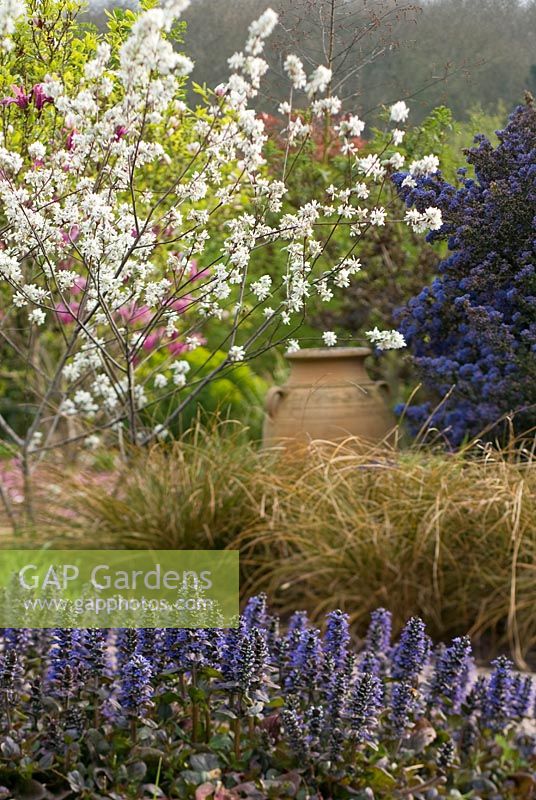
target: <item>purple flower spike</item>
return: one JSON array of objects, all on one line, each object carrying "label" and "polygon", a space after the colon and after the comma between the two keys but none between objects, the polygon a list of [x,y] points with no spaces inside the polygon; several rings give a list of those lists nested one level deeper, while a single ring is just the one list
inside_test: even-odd
[{"label": "purple flower spike", "polygon": [[151,701],[153,694],[153,688],[151,683],[152,675],[152,670],[150,662],[140,654],[134,654],[130,660],[125,664],[121,672],[121,681],[119,697],[119,701],[123,709],[133,716],[143,716]]},{"label": "purple flower spike", "polygon": [[345,665],[348,652],[348,647],[350,639],[348,615],[339,610],[336,610],[327,615],[327,624],[323,644],[324,653],[331,658],[336,669],[342,669]]},{"label": "purple flower spike", "polygon": [[402,736],[405,730],[409,727],[415,706],[415,698],[413,686],[406,682],[401,682],[394,685],[391,698],[391,707],[390,720],[393,731],[396,736]]},{"label": "purple flower spike", "polygon": [[471,650],[471,644],[468,637],[458,637],[453,640],[451,646],[445,649],[438,658],[432,678],[430,688],[430,700],[445,710],[450,709],[458,711],[465,694],[470,671],[472,665]]},{"label": "purple flower spike", "polygon": [[494,730],[499,730],[503,728],[509,717],[512,699],[513,678],[512,671],[513,664],[509,659],[504,656],[500,656],[491,663],[494,668],[488,683],[486,695],[484,703],[483,716],[488,726]]},{"label": "purple flower spike", "polygon": [[528,715],[532,697],[533,687],[532,677],[528,675],[524,676],[519,673],[514,678],[512,684],[512,712],[515,717],[522,718]]},{"label": "purple flower spike", "polygon": [[392,617],[391,612],[383,608],[378,608],[371,613],[371,620],[366,637],[366,650],[376,655],[389,653],[391,645]]},{"label": "purple flower spike", "polygon": [[424,623],[419,617],[413,617],[406,624],[403,630],[399,641],[394,650],[392,658],[392,677],[396,679],[411,683],[415,682],[427,661],[429,653],[429,642]]},{"label": "purple flower spike", "polygon": [[381,708],[383,691],[381,681],[374,675],[370,673],[364,673],[358,676],[349,705],[349,718],[352,734],[357,741],[369,740],[377,724],[377,716]]}]

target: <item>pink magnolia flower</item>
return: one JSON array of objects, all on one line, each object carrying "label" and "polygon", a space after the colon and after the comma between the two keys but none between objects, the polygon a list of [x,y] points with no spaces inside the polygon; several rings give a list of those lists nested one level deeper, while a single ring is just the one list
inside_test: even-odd
[{"label": "pink magnolia flower", "polygon": [[79,226],[75,224],[67,231],[62,231],[61,235],[63,242],[68,243],[74,243],[77,239],[79,235],[80,231]]},{"label": "pink magnolia flower", "polygon": [[68,270],[72,269],[75,265],[75,259],[70,256],[60,260],[57,265],[58,269],[63,270]]},{"label": "pink magnolia flower", "polygon": [[12,85],[13,96],[4,97],[0,102],[0,105],[7,106],[14,104],[22,109],[26,109],[29,105],[31,97],[31,93],[27,94],[22,86]]},{"label": "pink magnolia flower", "polygon": [[76,322],[78,311],[80,306],[79,303],[74,302],[67,305],[62,302],[56,305],[55,309],[57,317],[61,324],[67,325]]},{"label": "pink magnolia flower", "polygon": [[71,286],[70,291],[71,294],[79,294],[84,291],[87,285],[87,279],[82,276],[77,276],[73,285]]},{"label": "pink magnolia flower", "polygon": [[178,333],[174,333],[171,341],[168,345],[168,350],[170,354],[176,356],[188,351],[188,345],[184,342],[178,341]]},{"label": "pink magnolia flower", "polygon": [[210,268],[204,268],[198,269],[198,261],[194,258],[190,263],[190,277],[194,280],[198,280],[202,279],[206,277],[210,274]]},{"label": "pink magnolia flower", "polygon": [[145,338],[142,346],[145,351],[150,351],[154,349],[160,342],[165,331],[166,330],[162,328],[158,328],[153,331],[149,334]]},{"label": "pink magnolia flower", "polygon": [[115,127],[114,134],[114,141],[118,141],[122,138],[127,135],[128,131],[128,129],[123,125],[118,125]]},{"label": "pink magnolia flower", "polygon": [[66,147],[67,151],[72,151],[75,147],[75,137],[78,132],[76,128],[72,128],[69,132],[66,138]]},{"label": "pink magnolia flower", "polygon": [[189,261],[185,268],[181,262],[183,255],[181,252],[176,252],[175,255],[179,261],[179,264],[172,269],[182,274],[183,270],[185,274],[189,274],[190,278],[194,280],[198,280],[207,276],[211,273],[209,268],[198,268],[198,260],[194,258]]},{"label": "pink magnolia flower", "polygon": [[38,110],[41,110],[45,104],[49,103],[53,103],[53,97],[46,95],[42,84],[35,84],[31,91],[32,98],[35,105]]},{"label": "pink magnolia flower", "polygon": [[167,308],[171,308],[179,313],[182,313],[188,308],[192,301],[192,297],[189,295],[185,295],[184,297],[173,299],[168,299],[165,304]]},{"label": "pink magnolia flower", "polygon": [[128,324],[133,324],[138,323],[143,325],[151,321],[153,315],[150,308],[147,306],[138,306],[134,303],[131,303],[123,306],[117,312],[122,319]]}]

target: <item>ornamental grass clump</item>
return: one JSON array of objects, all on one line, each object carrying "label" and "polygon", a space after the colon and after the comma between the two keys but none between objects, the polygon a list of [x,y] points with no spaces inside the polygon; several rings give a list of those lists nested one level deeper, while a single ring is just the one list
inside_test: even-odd
[{"label": "ornamental grass clump", "polygon": [[[348,628],[348,618],[340,609],[329,613],[321,629],[312,624],[304,612],[296,612],[284,629],[261,595],[250,599],[235,629],[66,631],[1,631],[0,783],[8,796],[65,797],[70,793],[89,798],[212,798],[222,800],[285,798],[415,798],[477,796],[485,799],[530,797],[535,788],[536,738],[533,725],[535,701],[531,677],[514,673],[509,659],[498,657],[488,675],[477,675],[469,638],[455,639],[450,646],[432,646],[421,619],[410,619],[398,641],[391,641],[389,611],[376,609],[364,640],[358,643]],[[97,651],[98,659],[87,662],[86,651]],[[61,671],[58,662],[58,643],[63,647]],[[381,670],[368,671],[371,657]],[[49,664],[57,665],[52,678]],[[18,639],[18,654],[12,649]]]},{"label": "ornamental grass clump", "polygon": [[67,537],[70,544],[98,543],[101,548],[130,547],[168,549],[205,549],[225,547],[242,531],[255,523],[265,495],[263,474],[267,485],[274,461],[273,457],[261,458],[247,436],[246,429],[239,423],[228,421],[204,427],[198,423],[179,441],[152,447],[146,451],[132,450],[126,463],[117,458],[117,468],[103,475],[82,468],[70,477],[53,469],[49,472],[49,484],[57,487],[58,494],[51,506],[44,505],[41,517],[41,529],[45,538],[58,540]]},{"label": "ornamental grass clump", "polygon": [[434,639],[470,634],[485,654],[496,653],[507,647],[518,664],[533,663],[536,644],[536,464],[530,450],[499,450],[478,446],[455,453],[416,448],[401,451],[382,446],[358,453],[349,441],[334,448],[318,443],[310,446],[306,459],[280,459],[275,470],[262,476],[264,497],[255,524],[245,530],[231,546],[240,548],[245,592],[266,590],[281,613],[290,613],[295,606],[307,608],[315,619],[323,616],[333,603],[350,614],[352,622],[362,631],[367,617],[379,604],[393,611],[393,628],[396,634],[412,614],[424,619]]},{"label": "ornamental grass clump", "polygon": [[[67,547],[204,549],[222,546],[240,550],[244,595],[266,590],[279,611],[289,617],[296,607],[306,609],[319,620],[334,604],[351,615],[351,622],[363,633],[368,616],[379,605],[392,610],[395,635],[412,615],[422,617],[434,639],[470,635],[488,657],[507,648],[520,666],[536,647],[536,467],[530,450],[473,447],[453,454],[415,447],[402,451],[386,446],[357,450],[351,440],[336,447],[312,443],[305,457],[258,449],[245,437],[241,424],[226,422],[208,429],[198,426],[178,442],[158,445],[102,477],[89,469],[74,476],[51,476],[48,485],[56,490],[39,529],[40,540]],[[389,623],[378,617],[376,637],[384,643],[389,637]]]}]

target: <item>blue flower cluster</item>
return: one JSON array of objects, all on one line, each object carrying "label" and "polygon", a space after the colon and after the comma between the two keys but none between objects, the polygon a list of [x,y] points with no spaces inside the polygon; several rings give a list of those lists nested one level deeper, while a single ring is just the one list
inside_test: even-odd
[{"label": "blue flower cluster", "polygon": [[458,446],[466,439],[483,434],[495,439],[508,430],[506,417],[513,414],[516,431],[522,433],[536,425],[536,109],[530,97],[512,113],[504,130],[497,132],[499,143],[495,148],[483,135],[475,136],[475,146],[466,151],[467,162],[474,167],[475,178],[468,178],[466,168],[459,170],[460,184],[458,189],[443,180],[440,173],[415,179],[415,187],[406,181],[407,173],[398,173],[392,177],[405,203],[421,211],[430,206],[441,208],[443,228],[428,235],[429,241],[446,240],[450,253],[440,264],[438,277],[398,314],[399,327],[411,349],[425,385],[436,400],[408,408],[407,417],[415,431],[426,425],[441,430],[451,446]]}]

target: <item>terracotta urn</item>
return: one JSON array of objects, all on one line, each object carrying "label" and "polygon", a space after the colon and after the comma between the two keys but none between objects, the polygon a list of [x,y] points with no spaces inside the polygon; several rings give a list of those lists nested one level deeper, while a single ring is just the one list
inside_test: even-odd
[{"label": "terracotta urn", "polygon": [[314,440],[337,442],[352,436],[369,443],[376,443],[385,439],[395,426],[395,420],[387,405],[388,388],[386,382],[373,382],[365,369],[365,360],[371,353],[371,349],[364,347],[347,348],[306,349],[286,354],[291,366],[290,376],[284,386],[270,388],[266,400],[266,414],[263,435],[264,446]]}]

